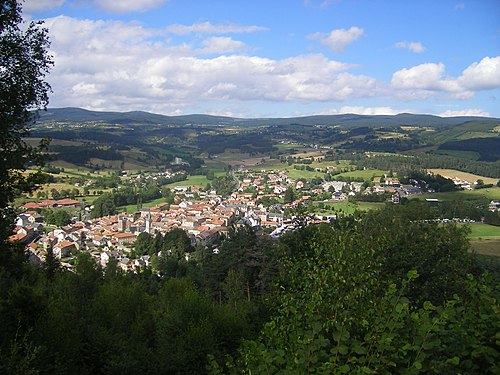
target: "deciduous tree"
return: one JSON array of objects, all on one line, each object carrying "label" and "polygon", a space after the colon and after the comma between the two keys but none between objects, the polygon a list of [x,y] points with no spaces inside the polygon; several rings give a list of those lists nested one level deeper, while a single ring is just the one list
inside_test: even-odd
[{"label": "deciduous tree", "polygon": [[29,132],[29,127],[35,119],[34,110],[45,108],[48,103],[48,94],[50,87],[44,79],[53,63],[48,51],[49,42],[46,29],[43,28],[40,22],[32,22],[26,27],[22,26],[21,7],[17,0],[1,0],[0,5],[0,135],[0,202],[0,245],[5,242],[10,233],[13,211],[11,203],[18,193],[32,191],[42,177],[41,172],[27,176],[23,174],[28,165],[41,167],[43,163],[43,156],[40,151],[47,145],[45,141],[38,147],[29,146],[23,139]]}]

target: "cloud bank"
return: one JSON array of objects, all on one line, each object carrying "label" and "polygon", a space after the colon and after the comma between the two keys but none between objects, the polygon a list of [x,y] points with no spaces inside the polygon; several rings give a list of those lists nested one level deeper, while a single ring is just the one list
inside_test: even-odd
[{"label": "cloud bank", "polygon": [[[64,16],[60,16],[46,20],[52,43],[51,50],[55,60],[55,66],[48,79],[54,91],[50,101],[58,106],[82,106],[97,110],[145,110],[164,114],[181,113],[199,108],[202,102],[205,108],[222,108],[237,107],[242,103],[261,102],[284,103],[340,103],[374,99],[386,99],[408,102],[430,99],[465,99],[473,97],[477,91],[500,88],[500,56],[484,58],[465,67],[460,76],[449,76],[445,64],[430,62],[401,69],[393,73],[389,83],[359,72],[360,65],[334,60],[322,54],[307,54],[278,59],[249,55],[255,48],[224,34],[259,32],[262,27],[231,24],[198,23],[191,25],[173,25],[160,29],[148,28],[136,22],[82,20]],[[332,31],[326,37],[334,48],[343,49],[363,34],[362,29],[352,28],[336,34]],[[353,113],[380,114],[397,113],[391,107],[383,106],[379,107],[351,105],[340,107]],[[193,35],[192,40],[176,42],[175,35]],[[245,113],[252,116],[256,113]]]}]

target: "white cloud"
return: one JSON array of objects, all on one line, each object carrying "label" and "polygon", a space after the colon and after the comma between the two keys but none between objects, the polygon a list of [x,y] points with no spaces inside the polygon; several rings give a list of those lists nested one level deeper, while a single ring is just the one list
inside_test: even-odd
[{"label": "white cloud", "polygon": [[411,112],[408,110],[402,111],[394,109],[390,107],[376,107],[354,106],[344,106],[339,109],[327,109],[316,114],[319,115],[324,115],[347,114],[370,115],[395,115],[399,113],[405,112],[406,113]]},{"label": "white cloud", "polygon": [[427,63],[408,68],[401,69],[393,74],[391,84],[394,89],[400,90],[398,95],[403,98],[405,97],[409,100],[418,98],[419,99],[431,96],[438,92],[445,93],[451,98],[464,100],[473,97],[475,91],[496,89],[500,87],[500,56],[491,58],[487,57],[483,58],[480,62],[476,62],[467,67],[459,77],[451,77],[446,75],[444,64]]},{"label": "white cloud", "polygon": [[23,11],[26,12],[36,12],[49,10],[57,8],[63,5],[65,1],[66,0],[26,0],[22,5]]},{"label": "white cloud", "polygon": [[424,51],[425,51],[425,47],[419,42],[397,42],[395,45],[396,48],[408,49],[410,51],[416,53],[420,53]]},{"label": "white cloud", "polygon": [[438,115],[438,116],[445,117],[468,116],[473,116],[490,117],[489,113],[480,109],[465,109],[463,110],[448,110],[439,114]]},{"label": "white cloud", "polygon": [[234,40],[228,37],[211,37],[202,41],[204,47],[196,51],[199,54],[212,54],[217,53],[221,54],[239,52],[247,50],[248,48],[243,42]]},{"label": "white cloud", "polygon": [[186,35],[191,33],[200,34],[218,34],[241,33],[247,33],[267,30],[267,28],[253,25],[248,26],[235,24],[221,24],[215,25],[208,22],[204,22],[200,23],[196,23],[192,25],[181,25],[177,24],[171,25],[166,28],[166,31],[173,34],[182,35]]},{"label": "white cloud", "polygon": [[329,47],[335,52],[344,52],[345,48],[350,44],[357,40],[364,34],[364,30],[358,27],[352,27],[349,29],[339,29],[333,30],[329,33],[322,33],[320,32],[309,35],[307,39],[315,40],[319,40],[321,44],[325,45]]},{"label": "white cloud", "polygon": [[457,3],[454,8],[456,10],[461,10],[465,8],[465,4],[463,3]]},{"label": "white cloud", "polygon": [[500,56],[495,57],[485,57],[479,62],[474,63],[464,70],[458,81],[460,85],[470,90],[483,90],[494,89],[500,87]]},{"label": "white cloud", "polygon": [[[470,65],[458,77],[448,76],[444,64],[428,63],[402,69],[394,73],[390,83],[383,83],[370,76],[357,73],[359,66],[330,59],[321,54],[309,54],[276,59],[240,54],[252,51],[252,47],[226,36],[212,36],[203,39],[196,35],[192,36],[192,43],[174,44],[165,28],[157,29],[147,28],[136,22],[81,20],[63,16],[45,20],[50,32],[51,50],[56,63],[48,79],[54,92],[51,96],[51,106],[78,106],[100,110],[144,110],[168,114],[199,107],[208,112],[213,108],[221,112],[234,107],[233,113],[243,113],[242,108],[253,102],[268,102],[304,105],[315,102],[345,102],[357,99],[384,98],[407,101],[418,101],[432,98],[445,99],[469,99],[477,91],[500,87],[498,68],[500,57],[487,57]],[[388,114],[397,113],[390,106],[346,106],[341,108],[342,113]]]},{"label": "white cloud", "polygon": [[210,58],[199,57],[200,53],[222,53],[235,52],[248,47],[241,42],[225,37],[212,37],[204,40],[200,49],[188,44],[174,45],[165,37],[165,30],[143,28],[141,24],[130,22],[81,20],[60,16],[46,21],[52,42],[51,51],[54,55],[55,66],[49,78],[54,91],[51,97],[51,105],[62,106],[84,106],[95,109],[122,110],[140,109],[168,113],[203,102],[234,101],[244,102],[257,100],[283,102],[340,101],[377,95],[379,83],[373,78],[348,72],[354,65],[331,60],[320,54],[301,55],[283,59],[274,59],[241,55],[218,56]]},{"label": "white cloud", "polygon": [[441,83],[445,70],[444,64],[426,63],[414,67],[401,69],[393,74],[391,83],[395,88],[410,89],[414,89],[437,90],[441,89]]},{"label": "white cloud", "polygon": [[145,12],[159,7],[164,4],[167,0],[94,0],[96,5],[101,8],[107,11],[115,13]]},{"label": "white cloud", "polygon": [[351,114],[368,115],[395,115],[401,112],[390,107],[374,107],[352,106],[343,106],[339,111],[339,113],[346,114],[353,113]]}]

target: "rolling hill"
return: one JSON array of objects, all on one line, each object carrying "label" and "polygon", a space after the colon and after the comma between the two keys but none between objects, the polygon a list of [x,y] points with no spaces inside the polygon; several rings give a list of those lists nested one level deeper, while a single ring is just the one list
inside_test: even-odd
[{"label": "rolling hill", "polygon": [[53,108],[39,113],[38,123],[53,122],[87,122],[92,121],[113,124],[126,124],[145,125],[149,124],[182,125],[190,124],[197,125],[219,125],[248,127],[264,125],[270,126],[291,125],[334,125],[350,127],[373,126],[397,127],[402,125],[424,127],[422,126],[437,127],[452,126],[474,121],[483,124],[500,124],[500,119],[481,117],[442,117],[429,115],[415,114],[381,115],[372,116],[351,114],[331,115],[321,115],[284,118],[240,118],[194,114],[179,116],[168,116],[139,111],[123,112],[105,112],[91,111],[79,108]]}]

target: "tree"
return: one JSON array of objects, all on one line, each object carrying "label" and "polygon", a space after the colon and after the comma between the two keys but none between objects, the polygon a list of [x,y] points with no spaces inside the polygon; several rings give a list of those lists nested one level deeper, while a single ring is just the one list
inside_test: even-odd
[{"label": "tree", "polygon": [[[52,65],[52,60],[47,51],[49,44],[46,29],[42,28],[40,22],[31,22],[24,31],[22,26],[21,7],[16,0],[3,0],[0,4],[0,135],[0,202],[0,245],[4,243],[9,235],[14,212],[10,205],[18,192],[28,192],[33,190],[37,183],[41,182],[43,177],[41,170],[44,159],[40,151],[46,147],[47,142],[42,142],[40,146],[35,148],[27,144],[23,139],[29,132],[29,126],[33,121],[35,116],[31,111],[35,109],[46,108],[48,101],[48,93],[50,86],[43,80]],[[27,176],[22,173],[28,165],[39,166],[38,172]]]},{"label": "tree", "polygon": [[294,191],[290,186],[285,192],[284,195],[284,203],[289,203],[293,202],[296,198],[296,195]]},{"label": "tree", "polygon": [[47,209],[43,211],[43,215],[45,219],[45,220],[48,224],[52,224],[61,227],[67,225],[71,222],[71,216],[66,210],[62,209]]},{"label": "tree", "polygon": [[[424,373],[497,373],[499,356],[494,338],[500,326],[498,314],[498,290],[487,277],[476,280],[464,272],[465,266],[456,264],[459,259],[466,265],[466,237],[453,226],[425,225],[417,220],[416,212],[393,212],[392,207],[377,214],[340,219],[330,225],[309,226],[284,236],[283,255],[280,261],[281,276],[272,298],[273,314],[257,339],[244,342],[236,363],[227,362],[228,366],[236,369],[233,373],[299,374]],[[450,292],[439,299],[429,286],[430,281],[434,283],[435,289],[443,288]],[[418,297],[429,296],[438,302],[433,303]],[[446,269],[451,282],[441,273]],[[409,234],[398,237],[398,233],[405,231]],[[382,220],[393,217],[392,221],[387,223]],[[393,259],[397,251],[401,259]],[[218,373],[216,364],[212,373]],[[461,281],[458,291],[456,281]],[[388,278],[388,269],[393,273]]]}]

